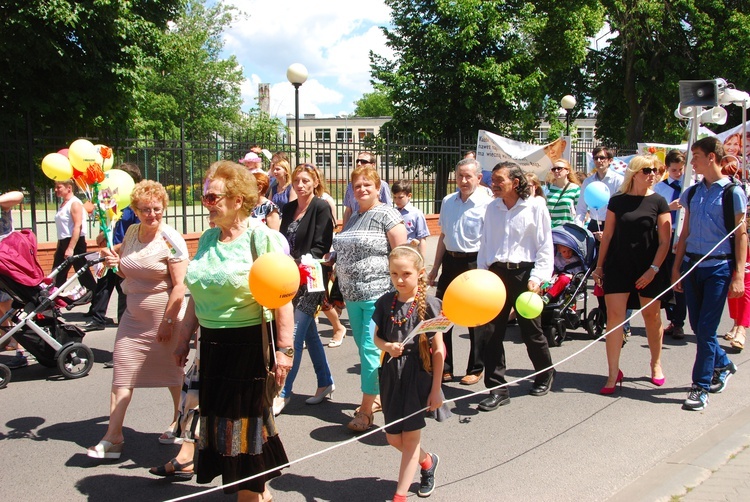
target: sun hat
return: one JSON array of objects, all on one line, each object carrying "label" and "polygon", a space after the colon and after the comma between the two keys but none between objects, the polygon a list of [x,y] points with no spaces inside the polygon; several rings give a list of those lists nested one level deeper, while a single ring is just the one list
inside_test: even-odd
[{"label": "sun hat", "polygon": [[258,155],[252,152],[248,152],[243,159],[238,160],[239,163],[244,165],[248,167],[256,167],[248,164],[259,164],[263,161]]}]

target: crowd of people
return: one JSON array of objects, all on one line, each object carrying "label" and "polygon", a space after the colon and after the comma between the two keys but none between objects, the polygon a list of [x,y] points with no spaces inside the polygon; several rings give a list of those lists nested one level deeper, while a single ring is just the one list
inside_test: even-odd
[{"label": "crowd of people", "polygon": [[[429,496],[434,491],[439,455],[423,450],[421,434],[427,414],[441,421],[450,417],[440,386],[455,379],[452,331],[408,336],[421,321],[439,316],[446,288],[459,274],[478,267],[498,275],[506,287],[506,303],[491,322],[469,329],[469,357],[460,384],[473,385],[483,380],[490,393],[477,407],[487,413],[510,403],[504,342],[514,304],[523,292],[546,293],[542,286],[574,259],[571,249],[553,245],[552,227],[565,224],[585,225],[597,239],[598,253],[592,275],[610,331],[606,338],[606,378],[600,394],[614,394],[625,377],[619,362],[627,309],[641,309],[650,351],[650,380],[656,387],[666,383],[661,351],[663,333],[682,339],[687,315],[698,346],[691,389],[682,407],[691,411],[705,408],[709,393],[721,393],[736,368],[718,342],[716,333],[726,297],[736,326],[724,336],[741,351],[750,318],[750,289],[747,285],[746,193],[722,172],[723,145],[712,137],[694,143],[691,161],[699,180],[684,180],[685,155],[671,151],[663,162],[651,155],[634,156],[623,176],[608,168],[614,155],[604,146],[592,151],[596,170],[582,182],[565,159],[557,158],[544,181],[509,160],[494,165],[484,188],[481,164],[470,155],[455,167],[457,191],[442,199],[436,250],[431,271],[426,271],[425,240],[429,235],[423,213],[411,205],[412,183],[401,179],[389,186],[380,179],[373,152],[359,153],[346,191],[343,229],[336,234],[336,206],[317,167],[307,163],[292,168],[283,153],[271,157],[270,177],[261,169],[262,157],[252,151],[238,162],[218,161],[207,170],[202,197],[211,228],[205,231],[191,260],[183,237],[162,220],[170,201],[160,183],[139,179],[131,196],[131,215],[117,247],[102,250],[114,276],[94,287],[108,294],[98,302],[87,330],[101,329],[110,291],[120,286],[127,305],[120,313],[114,350],[109,425],[103,438],[86,453],[96,459],[119,459],[126,447],[122,424],[135,387],[166,387],[172,397],[168,425],[159,442],[182,444],[176,457],[149,470],[153,475],[208,483],[220,475],[224,484],[254,477],[224,490],[243,500],[266,501],[272,498],[266,484],[288,460],[274,419],[293,398],[294,385],[306,348],[317,378],[306,404],[321,404],[335,392],[334,375],[316,327],[317,314],[326,313],[334,329],[333,348],[341,345],[346,332],[335,307],[343,302],[359,357],[361,401],[347,427],[356,433],[371,429],[375,412],[383,411],[388,442],[402,454],[394,501],[405,500],[416,470],[420,469],[419,497]],[[303,284],[289,304],[271,311],[256,301],[247,279],[252,264],[265,253],[288,253],[301,267],[306,258],[320,263],[325,284],[322,292]],[[556,373],[540,316],[517,318],[520,334],[536,374],[529,394],[541,398],[552,390]],[[61,182],[55,188],[62,201],[60,257],[70,256],[81,245],[84,212],[69,183]],[[612,196],[604,207],[590,208],[585,201],[586,187],[597,180],[608,185]],[[668,328],[662,326],[658,296],[675,283],[667,309]],[[197,348],[192,368],[184,372],[192,342]],[[9,195],[2,199],[3,216],[17,199]],[[683,210],[685,223],[678,239],[677,212]],[[680,282],[681,274],[698,261],[698,268]],[[733,236],[711,251],[730,229]],[[437,285],[435,297],[428,295],[428,285]]]}]

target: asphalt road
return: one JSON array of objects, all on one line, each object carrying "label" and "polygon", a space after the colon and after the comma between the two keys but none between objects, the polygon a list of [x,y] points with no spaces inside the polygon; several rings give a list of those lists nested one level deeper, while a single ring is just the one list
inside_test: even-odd
[{"label": "asphalt road", "polygon": [[[483,384],[467,387],[454,383],[444,386],[454,417],[441,424],[430,421],[422,434],[424,448],[441,456],[433,500],[603,501],[650,471],[650,469],[750,403],[750,394],[742,391],[750,382],[747,353],[730,355],[739,368],[724,394],[712,395],[709,406],[702,412],[682,411],[695,354],[694,338],[691,333],[682,341],[666,339],[662,361],[667,379],[665,386],[657,389],[649,382],[649,355],[641,320],[637,318],[630,341],[623,350],[621,366],[626,378],[622,390],[612,397],[597,394],[605,380],[606,364],[603,342],[591,343],[583,331],[572,333],[572,339],[551,350],[558,372],[551,394],[543,397],[529,397],[530,382],[523,381],[511,387],[511,404],[489,413],[477,411]],[[227,500],[219,493],[200,495],[205,488],[192,482],[172,483],[151,476],[146,468],[169,460],[180,447],[159,445],[157,438],[171,420],[170,399],[165,389],[137,389],[127,414],[125,452],[120,460],[102,462],[86,457],[85,448],[97,443],[107,427],[111,373],[101,363],[110,359],[116,327],[89,334],[84,341],[93,349],[97,363],[87,378],[63,381],[56,372],[36,364],[13,372],[13,381],[0,394],[0,463],[3,467],[2,495],[5,500],[55,501],[60,500],[164,500],[194,494],[196,500]],[[381,432],[295,464],[270,483],[276,501],[388,501],[394,494],[400,456]],[[289,458],[295,460],[343,443],[354,436],[345,426],[359,401],[359,365],[355,344],[349,336],[340,348],[326,349],[337,386],[332,399],[314,407],[303,401],[315,392],[315,378],[309,358],[305,356],[295,386],[295,397],[277,421]],[[510,328],[506,343],[509,377],[519,379],[532,371],[517,328]],[[458,377],[468,353],[467,331],[459,328],[460,339],[454,343]],[[65,316],[72,322],[84,322],[81,308]],[[332,334],[323,319],[320,324],[324,345]],[[416,478],[409,498],[416,501]],[[8,352],[0,354],[0,363],[13,355]],[[720,333],[731,325],[726,315]],[[383,425],[383,414],[377,414],[376,425]]]}]

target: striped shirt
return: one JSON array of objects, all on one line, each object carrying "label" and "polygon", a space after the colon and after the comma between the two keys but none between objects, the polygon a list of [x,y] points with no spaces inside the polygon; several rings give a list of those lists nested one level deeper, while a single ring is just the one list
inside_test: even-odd
[{"label": "striped shirt", "polygon": [[552,227],[557,226],[567,222],[573,222],[575,217],[575,208],[581,193],[580,186],[570,182],[565,190],[553,184],[548,185],[547,204],[550,214]]}]

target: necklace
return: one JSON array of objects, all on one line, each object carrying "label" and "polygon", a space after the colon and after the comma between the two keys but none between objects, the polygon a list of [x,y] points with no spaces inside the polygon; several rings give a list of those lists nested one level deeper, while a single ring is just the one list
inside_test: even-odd
[{"label": "necklace", "polygon": [[401,326],[406,323],[408,319],[410,319],[416,307],[417,301],[419,297],[419,293],[417,292],[406,314],[406,316],[401,319],[396,319],[396,306],[397,302],[398,294],[394,295],[394,298],[391,306],[390,317],[391,322],[397,326]]}]

